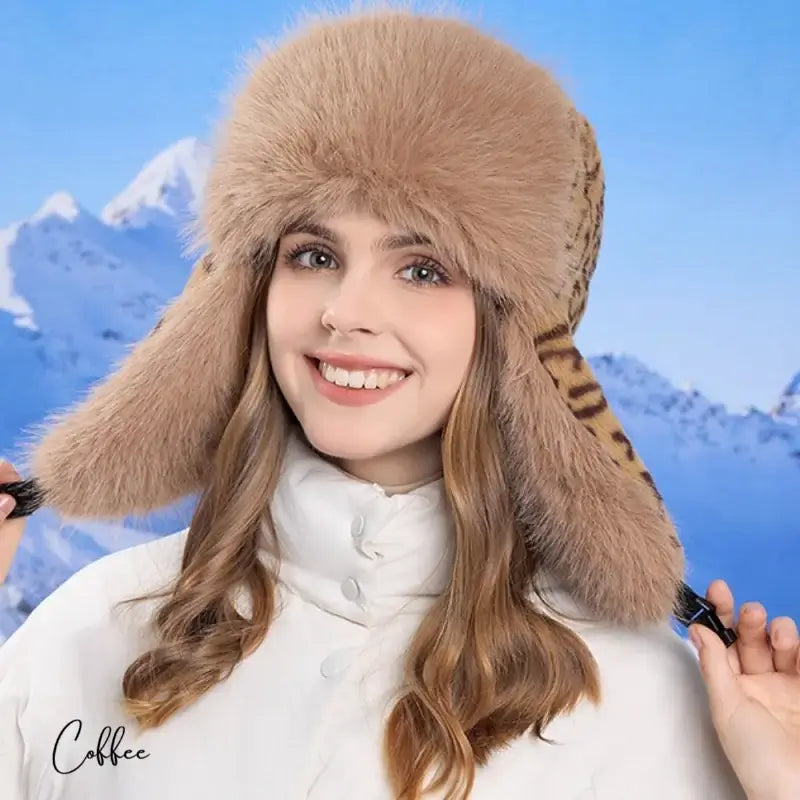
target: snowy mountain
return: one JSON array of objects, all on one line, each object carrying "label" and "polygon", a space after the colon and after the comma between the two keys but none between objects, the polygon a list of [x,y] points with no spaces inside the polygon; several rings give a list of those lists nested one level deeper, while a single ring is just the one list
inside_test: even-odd
[{"label": "snowy mountain", "polygon": [[[196,207],[208,161],[206,148],[195,140],[184,139],[157,156],[103,212],[114,224],[94,216],[66,191],[55,192],[29,219],[0,230],[0,329],[5,350],[13,354],[17,381],[36,384],[39,401],[30,406],[18,403],[15,422],[26,409],[38,415],[52,403],[72,398],[78,389],[102,377],[125,344],[139,340],[150,328],[166,303],[181,291],[191,266],[183,256],[179,234],[188,214]],[[8,448],[10,429],[6,421],[0,427],[0,448]],[[41,391],[41,383],[52,383],[55,394]]]},{"label": "snowy mountain", "polygon": [[[126,347],[148,333],[166,303],[180,292],[192,266],[182,255],[181,232],[184,223],[197,213],[209,164],[209,148],[194,139],[183,139],[156,156],[96,217],[65,191],[51,195],[33,216],[0,230],[0,336],[7,370],[0,415],[0,456],[12,460],[28,426],[41,420],[50,411],[73,402],[89,385],[105,376]],[[738,602],[755,599],[766,603],[770,615],[787,614],[800,618],[800,592],[796,565],[800,563],[800,530],[796,499],[800,494],[800,372],[792,379],[771,413],[755,409],[735,415],[689,386],[679,389],[632,356],[608,353],[588,359],[611,404],[661,490],[687,552],[689,583],[702,593],[713,578],[724,577],[732,586]],[[0,642],[17,628],[35,606],[73,572],[106,553],[185,527],[190,522],[193,497],[144,520],[127,520],[120,524],[67,525],[47,508],[31,516],[17,557],[0,592]]]},{"label": "snowy mountain", "polygon": [[[655,417],[669,428],[673,438],[669,448],[675,452],[691,453],[693,449],[705,447],[739,456],[754,464],[763,464],[774,459],[794,458],[800,470],[800,427],[795,427],[789,413],[791,402],[791,387],[785,392],[777,410],[770,414],[751,407],[746,414],[730,413],[723,403],[713,403],[691,386],[679,391],[665,379],[633,357],[605,355],[589,359],[601,383],[614,399],[613,406],[643,417]],[[800,393],[800,374],[794,380],[794,404],[796,409]]]},{"label": "snowy mountain", "polygon": [[143,235],[135,240],[124,231],[109,227],[80,206],[72,196],[61,192],[52,195],[30,219],[0,231],[0,334],[17,393],[12,409],[4,402],[4,417],[0,429],[0,450],[11,446],[10,435],[19,431],[21,426],[38,420],[50,407],[70,401],[80,390],[103,376],[126,343],[138,340],[149,330],[164,304],[181,289],[189,267],[175,247],[154,249]]},{"label": "snowy mountain", "polygon": [[169,228],[179,227],[186,221],[195,217],[199,209],[199,202],[210,166],[211,151],[207,145],[192,136],[181,140],[159,154],[142,169],[125,189],[105,206],[100,215],[100,219],[109,226],[125,228],[143,228],[153,225],[164,225]]}]

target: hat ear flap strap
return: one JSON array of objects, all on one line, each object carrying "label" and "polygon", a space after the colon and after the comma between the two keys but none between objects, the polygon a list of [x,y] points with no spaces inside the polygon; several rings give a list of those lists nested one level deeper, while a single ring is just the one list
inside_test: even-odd
[{"label": "hat ear flap strap", "polygon": [[[576,348],[566,325],[559,325],[535,338],[538,357],[567,408],[582,425],[603,447],[615,465],[633,479],[640,481],[649,488],[664,520],[668,523],[667,532],[671,546],[680,550],[681,545],[667,513],[662,496],[658,490],[651,474],[642,461],[608,402],[588,363]],[[716,614],[714,606],[694,591],[686,583],[681,582],[673,611],[674,617],[686,627],[693,623],[703,624],[715,631],[728,646],[737,639],[735,631],[724,626]]]}]

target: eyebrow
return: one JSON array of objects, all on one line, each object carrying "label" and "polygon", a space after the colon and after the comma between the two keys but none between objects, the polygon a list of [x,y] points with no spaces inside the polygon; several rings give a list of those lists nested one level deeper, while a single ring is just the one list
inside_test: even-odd
[{"label": "eyebrow", "polygon": [[[413,246],[432,246],[431,240],[425,235],[413,231],[385,235],[375,242],[372,247],[373,251],[390,250]],[[284,232],[284,236],[296,233],[307,233],[327,240],[338,247],[343,245],[343,239],[334,231],[321,224],[306,220],[298,220],[288,225]]]}]

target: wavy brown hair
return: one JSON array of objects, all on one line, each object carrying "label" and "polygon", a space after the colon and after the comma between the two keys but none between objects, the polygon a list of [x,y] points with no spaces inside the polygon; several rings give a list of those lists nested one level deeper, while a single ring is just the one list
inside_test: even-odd
[{"label": "wavy brown hair", "polygon": [[[450,584],[420,623],[405,657],[405,678],[385,728],[384,757],[389,781],[398,800],[413,800],[446,785],[448,798],[464,800],[473,788],[476,767],[486,764],[492,753],[527,732],[547,742],[541,731],[555,716],[572,710],[584,695],[596,705],[600,702],[599,674],[590,650],[575,632],[534,606],[533,595],[549,607],[534,581],[540,565],[515,518],[503,466],[503,438],[498,426],[496,387],[503,356],[499,346],[504,307],[482,292],[475,292],[477,331],[471,364],[442,432],[442,457],[445,494],[455,528],[455,559]],[[267,341],[266,299],[278,249],[276,245],[262,261],[249,310],[249,352],[242,365],[242,393],[216,451],[208,483],[200,496],[189,527],[180,573],[167,589],[123,600],[123,604],[166,597],[151,617],[158,644],[130,664],[123,677],[124,710],[144,729],[156,727],[221,681],[265,639],[275,614],[276,574],[258,556],[263,547],[278,555],[277,536],[268,509],[278,478],[290,424],[298,424],[271,374]],[[248,593],[249,616],[241,615],[235,597],[242,588]]]}]

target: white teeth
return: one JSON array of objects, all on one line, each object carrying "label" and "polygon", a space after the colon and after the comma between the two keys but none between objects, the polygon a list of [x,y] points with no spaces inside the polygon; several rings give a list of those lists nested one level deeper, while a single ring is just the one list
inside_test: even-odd
[{"label": "white teeth", "polygon": [[343,387],[372,389],[379,388],[384,388],[401,380],[405,377],[405,373],[394,370],[372,370],[364,371],[360,370],[348,371],[320,361],[318,365],[318,370],[325,380]]}]

